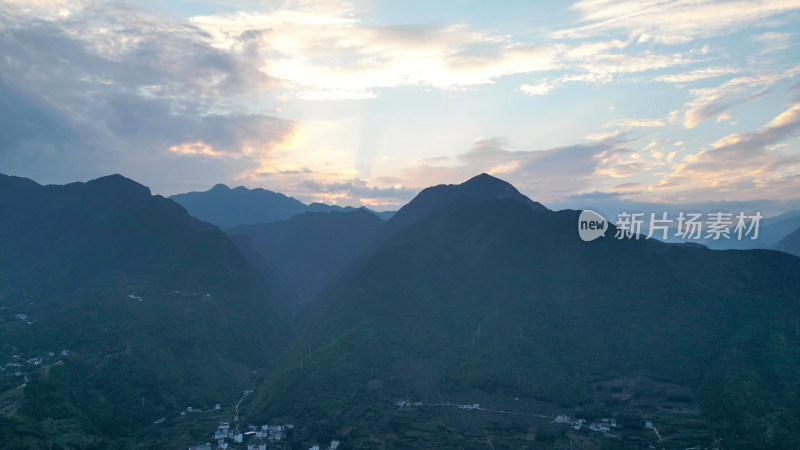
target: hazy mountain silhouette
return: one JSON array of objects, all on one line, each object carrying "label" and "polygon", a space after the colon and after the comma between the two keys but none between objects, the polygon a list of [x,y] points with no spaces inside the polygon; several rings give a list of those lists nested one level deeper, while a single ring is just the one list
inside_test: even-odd
[{"label": "hazy mountain silhouette", "polygon": [[228,234],[235,236],[246,236],[252,244],[252,248],[264,258],[270,268],[284,281],[286,286],[296,294],[301,303],[316,295],[344,269],[353,262],[375,230],[384,223],[381,219],[367,209],[363,208],[346,212],[335,211],[326,213],[312,212],[297,215],[287,220],[263,224],[241,225],[228,230]]},{"label": "hazy mountain silhouette", "polygon": [[792,254],[796,256],[800,256],[800,228],[799,228],[788,235],[781,240],[776,244],[774,248],[781,251]]},{"label": "hazy mountain silhouette", "polygon": [[722,250],[735,249],[739,250],[756,249],[771,249],[775,247],[779,241],[787,236],[800,226],[800,211],[794,210],[770,218],[762,219],[759,225],[759,234],[757,239],[752,240],[748,237],[741,240],[735,238],[731,239],[706,239],[699,241],[701,243],[712,249]]},{"label": "hazy mountain silhouette", "polygon": [[183,193],[169,197],[183,206],[190,214],[201,219],[220,226],[225,229],[244,224],[267,223],[286,219],[301,213],[310,212],[353,211],[354,207],[343,207],[318,203],[307,205],[296,199],[282,194],[259,188],[250,189],[240,186],[232,189],[223,184],[217,184],[208,191]]}]

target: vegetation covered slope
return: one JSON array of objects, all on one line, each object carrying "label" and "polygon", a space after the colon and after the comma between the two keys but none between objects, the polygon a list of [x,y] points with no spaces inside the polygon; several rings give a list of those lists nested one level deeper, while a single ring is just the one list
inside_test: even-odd
[{"label": "vegetation covered slope", "polygon": [[231,404],[251,383],[252,371],[266,368],[288,340],[283,325],[270,305],[273,300],[268,288],[259,284],[228,237],[215,227],[194,218],[173,201],[151,194],[147,188],[118,175],[61,186],[42,186],[28,179],[1,175],[0,186],[0,361],[4,367],[0,411],[7,441],[3,445],[30,447],[47,440],[62,444],[111,446],[115,439],[136,436],[143,426],[191,405],[208,408],[216,403]]},{"label": "vegetation covered slope", "polygon": [[[585,243],[577,238],[577,211],[538,211],[519,201],[509,199],[456,202],[391,236],[351,280],[331,292],[329,310],[296,343],[283,365],[265,382],[249,413],[285,417],[300,423],[310,423],[317,432],[373,439],[399,432],[379,427],[394,416],[393,400],[409,397],[428,404],[484,398],[522,399],[536,399],[568,407],[594,408],[606,415],[626,406],[613,400],[597,405],[594,384],[622,377],[642,377],[687,386],[699,402],[714,435],[724,438],[726,448],[789,448],[800,440],[800,364],[796,318],[800,313],[800,258],[772,251],[712,251],[701,247],[668,245],[655,241],[621,241],[608,237]],[[428,445],[440,445],[441,427]]]}]

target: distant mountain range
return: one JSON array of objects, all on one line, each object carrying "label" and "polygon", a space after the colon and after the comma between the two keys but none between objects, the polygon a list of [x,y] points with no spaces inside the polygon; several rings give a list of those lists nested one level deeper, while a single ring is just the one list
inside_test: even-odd
[{"label": "distant mountain range", "polygon": [[783,251],[800,257],[800,227],[782,239],[773,247],[777,250]]},{"label": "distant mountain range", "polygon": [[790,211],[779,215],[764,219],[760,221],[758,238],[754,240],[748,238],[740,240],[736,239],[717,239],[719,240],[705,239],[698,242],[712,249],[719,250],[738,249],[736,250],[759,249],[774,249],[779,241],[800,227],[800,211]]},{"label": "distant mountain range", "polygon": [[[184,207],[192,215],[226,229],[239,225],[273,222],[288,219],[298,214],[309,212],[353,211],[357,208],[343,207],[318,203],[305,204],[298,200],[283,194],[259,188],[250,189],[240,186],[232,189],[223,184],[217,184],[208,191],[200,192],[192,192],[174,195],[169,197]],[[392,216],[392,212],[375,213],[384,219]]]}]

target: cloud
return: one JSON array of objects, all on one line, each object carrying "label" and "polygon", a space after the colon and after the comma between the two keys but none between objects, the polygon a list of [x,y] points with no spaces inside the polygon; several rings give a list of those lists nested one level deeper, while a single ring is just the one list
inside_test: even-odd
[{"label": "cloud", "polygon": [[520,89],[524,94],[532,96],[542,95],[546,95],[553,91],[558,85],[558,83],[550,82],[545,80],[535,84],[524,84],[520,86]]},{"label": "cloud", "polygon": [[792,40],[795,35],[794,33],[782,32],[768,32],[752,36],[751,39],[756,42],[761,44],[763,46],[762,53],[768,53],[777,52],[791,47],[795,44]]},{"label": "cloud", "polygon": [[623,33],[644,42],[651,40],[657,43],[668,44],[676,44],[688,42],[696,39],[730,34],[743,29],[757,26],[779,14],[794,10],[800,9],[800,1],[790,0],[766,2],[762,1],[745,1],[739,0],[719,1],[701,0],[697,1],[637,0],[612,1],[608,0],[582,0],[569,8],[579,13],[582,25],[557,31],[552,36],[558,39],[582,39],[596,37],[611,33]]},{"label": "cloud", "polygon": [[581,53],[581,58],[562,61],[559,67],[566,70],[565,74],[552,78],[545,78],[533,84],[524,84],[520,86],[520,90],[527,95],[545,95],[568,83],[577,82],[596,84],[605,84],[613,82],[623,76],[690,64],[693,60],[679,53],[669,54],[655,54],[651,52],[637,53],[607,53],[587,54]]},{"label": "cloud", "polygon": [[345,4],[312,10],[290,3],[281,8],[191,17],[189,22],[211,35],[213,45],[222,50],[238,52],[244,35],[266,36],[252,46],[252,55],[270,75],[278,79],[299,98],[306,100],[375,99],[381,89],[402,86],[417,86],[454,90],[493,83],[502,76],[557,71],[568,71],[550,84],[544,82],[523,84],[520,91],[529,95],[542,95],[565,83],[575,81],[598,83],[610,82],[616,75],[642,72],[689,63],[689,59],[680,54],[661,54],[648,51],[629,51],[630,41],[616,39],[561,43],[537,43],[525,41],[523,36],[502,35],[460,24],[371,25],[361,19],[361,11]]},{"label": "cloud", "polygon": [[688,108],[683,114],[683,124],[685,128],[690,129],[695,127],[718,114],[736,106],[761,98],[767,93],[770,86],[784,79],[793,77],[800,73],[800,66],[780,72],[754,76],[744,76],[731,79],[716,87],[691,89],[690,93],[696,98],[687,103]]},{"label": "cloud", "polygon": [[500,177],[510,182],[536,200],[546,202],[590,188],[597,179],[604,176],[600,172],[612,169],[621,162],[627,162],[626,156],[633,152],[623,146],[625,141],[612,139],[586,145],[576,145],[540,150],[515,150],[505,137],[479,138],[470,145],[467,151],[451,158],[420,161],[403,169],[403,185],[421,187],[444,183],[459,183],[479,173],[486,172]]},{"label": "cloud", "polygon": [[677,84],[683,84],[716,77],[737,73],[739,71],[730,67],[708,67],[687,72],[662,75],[654,78],[654,81]]},{"label": "cloud", "polygon": [[657,127],[663,127],[667,124],[661,119],[648,119],[626,118],[616,119],[610,121],[603,125],[603,127],[608,128],[615,127],[627,129],[642,127],[648,128]]},{"label": "cloud", "polygon": [[795,176],[800,168],[800,156],[794,152],[786,153],[779,151],[779,144],[800,134],[800,104],[795,104],[772,120],[762,128],[753,132],[737,133],[723,137],[712,144],[711,149],[687,156],[681,162],[676,164],[673,172],[665,175],[657,185],[650,187],[655,190],[683,190],[714,191],[718,195],[750,197],[754,195],[764,196],[766,192],[777,189],[778,185]]},{"label": "cloud", "polygon": [[359,204],[372,207],[398,207],[409,201],[418,193],[420,189],[404,187],[400,185],[384,187],[374,186],[369,186],[365,180],[357,179],[327,183],[308,179],[301,183],[297,194],[299,198],[307,198],[313,201],[335,203],[343,201],[351,204],[354,200]]},{"label": "cloud", "polygon": [[215,47],[228,51],[239,51],[241,36],[248,34],[266,35],[260,46],[254,47],[254,54],[269,73],[300,92],[300,97],[306,99],[373,98],[375,89],[407,85],[426,86],[448,89],[491,83],[498,77],[510,74],[555,69],[562,49],[555,46],[514,43],[504,37],[473,29],[463,24],[443,25],[406,25],[374,26],[362,24],[351,7],[341,4],[337,7],[310,10],[299,7],[262,12],[244,11],[233,13],[193,17],[189,21],[209,34]]},{"label": "cloud", "polygon": [[[13,2],[0,7],[0,119],[5,124],[0,135],[0,161],[5,171],[36,177],[45,182],[64,182],[124,171],[147,183],[166,184],[182,169],[197,176],[230,176],[267,157],[296,132],[296,123],[247,107],[254,94],[274,86],[277,82],[243,53],[226,52],[210,45],[210,36],[199,28],[161,16],[110,4],[97,3],[59,2],[56,15],[45,1],[24,8]],[[207,158],[226,159],[211,166]],[[255,37],[241,37],[242,46]]]}]

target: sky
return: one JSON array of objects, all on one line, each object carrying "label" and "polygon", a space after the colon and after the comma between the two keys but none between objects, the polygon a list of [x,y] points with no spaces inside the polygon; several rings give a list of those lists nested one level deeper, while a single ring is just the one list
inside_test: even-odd
[{"label": "sky", "polygon": [[304,200],[395,210],[426,186],[461,182],[484,171],[510,182],[529,197],[555,208],[604,205],[608,210],[631,205],[692,205],[701,209],[722,205],[774,214],[800,206],[800,0],[748,1],[585,0],[576,2],[484,1],[165,1],[116,2],[56,0],[0,1],[0,173],[29,177],[43,184],[83,181],[118,172],[164,195],[207,189],[218,183],[270,189]]}]

